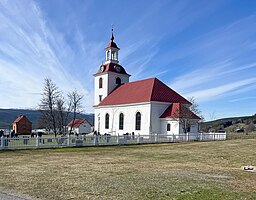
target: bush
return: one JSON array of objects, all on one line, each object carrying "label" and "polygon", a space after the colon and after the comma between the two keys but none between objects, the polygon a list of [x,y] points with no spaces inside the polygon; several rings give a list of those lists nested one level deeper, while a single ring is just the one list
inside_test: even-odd
[{"label": "bush", "polygon": [[253,123],[249,123],[251,124],[245,126],[245,131],[246,133],[253,132],[255,128],[255,125]]}]

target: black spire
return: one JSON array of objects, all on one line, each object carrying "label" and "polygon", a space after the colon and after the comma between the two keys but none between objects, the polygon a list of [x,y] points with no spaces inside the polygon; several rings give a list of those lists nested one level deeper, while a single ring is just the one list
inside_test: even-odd
[{"label": "black spire", "polygon": [[110,39],[113,43],[114,39],[113,28],[113,23],[112,26],[112,34]]}]

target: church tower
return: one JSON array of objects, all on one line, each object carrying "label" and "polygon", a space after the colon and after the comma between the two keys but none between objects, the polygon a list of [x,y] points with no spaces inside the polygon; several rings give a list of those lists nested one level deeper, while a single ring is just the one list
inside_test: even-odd
[{"label": "church tower", "polygon": [[112,34],[110,38],[110,42],[109,43],[105,49],[105,56],[106,54],[105,62],[99,67],[98,71],[94,76],[94,88],[95,86],[94,93],[94,105],[96,106],[117,87],[122,84],[125,83],[129,82],[129,79],[130,75],[126,73],[125,69],[119,64],[118,54],[120,49],[114,41],[114,37],[113,30],[112,28]]}]

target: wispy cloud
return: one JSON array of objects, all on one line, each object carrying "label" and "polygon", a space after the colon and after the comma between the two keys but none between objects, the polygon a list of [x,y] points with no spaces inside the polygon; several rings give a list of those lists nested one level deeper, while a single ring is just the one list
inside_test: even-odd
[{"label": "wispy cloud", "polygon": [[[154,76],[164,73],[159,72],[159,66],[153,66],[157,67],[155,71],[151,66],[150,70],[154,73],[148,73],[149,66],[144,64],[151,64],[158,60],[158,65],[171,59],[169,54],[166,59],[162,59],[161,42],[167,38],[176,37],[174,36],[183,31],[194,23],[215,11],[215,10],[223,4],[220,2],[209,5],[209,4],[202,2],[193,3],[186,1],[171,2],[169,1],[155,2],[151,2],[143,7],[143,12],[139,12],[134,23],[130,24],[122,31],[118,38],[123,42],[124,47],[121,51],[120,56],[121,60],[130,71],[133,72],[133,80],[144,78],[147,78],[150,74]],[[140,64],[143,59],[147,57],[147,61]]]},{"label": "wispy cloud", "polygon": [[[32,1],[27,1],[26,3],[18,1],[15,3],[7,1],[2,1],[0,4],[0,18],[1,22],[0,27],[1,34],[0,39],[0,66],[1,76],[0,85],[2,94],[8,94],[9,101],[0,101],[1,107],[21,107],[34,107],[39,103],[40,95],[36,96],[32,94],[38,94],[42,89],[43,79],[47,77],[51,78],[65,92],[72,91],[75,87],[86,96],[91,95],[89,90],[86,90],[84,86],[81,82],[76,80],[74,74],[68,73],[68,68],[74,66],[67,66],[68,60],[76,54],[63,39],[63,35],[47,26],[46,20],[37,4]],[[91,110],[92,101],[88,99],[85,106]],[[30,13],[26,11],[30,9]]]},{"label": "wispy cloud", "polygon": [[157,53],[158,50],[156,50],[150,53],[150,54],[140,58],[141,59],[136,59],[136,60],[128,64],[127,66],[128,70],[129,68],[133,68],[132,73],[132,80],[136,80],[141,79],[146,77],[144,72],[147,65],[154,57]]},{"label": "wispy cloud", "polygon": [[206,83],[208,83],[212,81],[222,79],[226,77],[224,76],[232,76],[232,74],[236,76],[236,73],[238,73],[244,70],[249,70],[247,69],[255,68],[256,70],[256,62],[254,63],[247,64],[240,66],[237,67],[235,63],[234,63],[230,60],[226,60],[219,63],[212,64],[203,68],[200,68],[188,73],[184,75],[182,75],[176,78],[171,85],[173,87],[179,90],[193,90],[194,86],[202,85],[206,87]]},{"label": "wispy cloud", "polygon": [[[256,66],[255,53],[252,47],[255,38],[256,30],[253,28],[256,23],[256,15],[252,15],[252,16],[241,19],[229,25],[219,28],[199,37],[190,43],[182,53],[183,58],[193,56],[192,70],[175,78],[170,84],[174,88],[190,96],[194,96],[201,101],[210,101],[213,99],[239,94],[253,89],[252,85],[255,81]],[[178,59],[181,58],[178,53]],[[188,49],[194,49],[191,51]]]},{"label": "wispy cloud", "polygon": [[256,96],[252,96],[250,97],[246,97],[233,99],[228,102],[236,102],[248,100],[256,99]]},{"label": "wispy cloud", "polygon": [[211,64],[208,66],[201,68],[197,68],[197,69],[193,71],[180,76],[174,79],[173,83],[171,83],[171,87],[172,87],[178,90],[193,89],[194,87],[195,86],[203,84],[207,82],[209,82],[215,79],[221,75],[225,74],[225,73],[224,69],[230,67],[231,63],[230,64],[230,60],[225,60],[217,63]]},{"label": "wispy cloud", "polygon": [[201,90],[194,92],[185,94],[187,95],[185,96],[192,96],[196,98],[199,102],[204,101],[211,101],[211,100],[225,96],[227,96],[230,91],[233,91],[242,87],[245,86],[255,83],[256,83],[256,78],[249,78],[251,79],[247,79],[239,81],[234,82],[229,84],[223,85],[217,87]]}]

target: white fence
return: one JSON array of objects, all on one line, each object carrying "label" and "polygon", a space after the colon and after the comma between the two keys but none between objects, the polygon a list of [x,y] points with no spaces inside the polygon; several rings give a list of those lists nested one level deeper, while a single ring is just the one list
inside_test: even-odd
[{"label": "white fence", "polygon": [[109,135],[87,136],[77,136],[79,137],[72,136],[50,137],[38,137],[32,138],[28,136],[14,138],[0,137],[0,149],[23,149],[40,148],[63,147],[86,146],[95,146],[118,145],[146,144],[149,143],[167,143],[180,142],[201,141],[222,140],[226,140],[226,133],[198,133],[200,134],[188,135],[161,135],[157,134],[147,135],[131,135],[113,136]]}]

